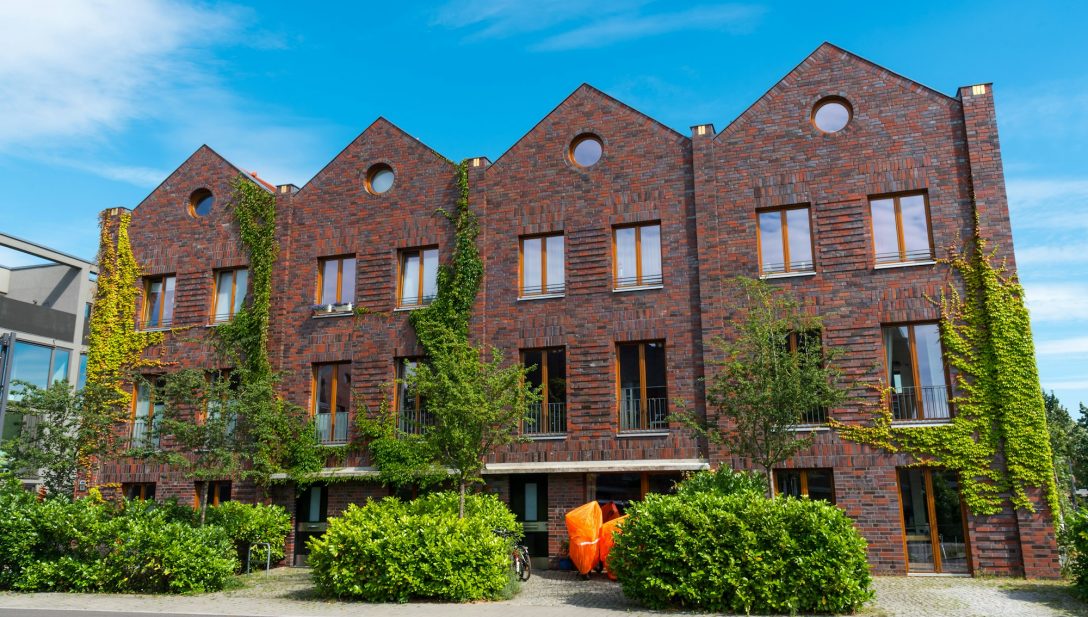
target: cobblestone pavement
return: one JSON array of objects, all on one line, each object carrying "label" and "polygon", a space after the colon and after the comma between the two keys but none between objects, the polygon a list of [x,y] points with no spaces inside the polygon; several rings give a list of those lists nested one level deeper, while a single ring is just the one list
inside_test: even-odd
[{"label": "cobblestone pavement", "polygon": [[[589,617],[654,615],[622,597],[617,585],[598,576],[588,581],[568,572],[542,572],[534,575],[515,598],[510,601],[456,605],[431,603],[391,604],[365,604],[322,600],[314,595],[307,570],[283,568],[268,574],[249,575],[244,588],[194,596],[161,596],[69,594],[0,594],[0,615],[33,615],[33,609],[85,610],[218,615],[333,617],[364,614],[368,616],[429,617],[466,615],[488,617],[541,617],[578,614]],[[1088,607],[1071,596],[1068,583],[1002,579],[930,578],[885,578],[875,579],[877,598],[860,613],[865,617],[976,617],[1007,616],[1022,617],[1088,616]]]}]

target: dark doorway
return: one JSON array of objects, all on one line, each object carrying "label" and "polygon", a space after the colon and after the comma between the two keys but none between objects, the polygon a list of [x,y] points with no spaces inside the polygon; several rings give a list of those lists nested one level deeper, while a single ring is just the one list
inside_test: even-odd
[{"label": "dark doorway", "polygon": [[945,470],[924,468],[902,468],[898,473],[909,572],[956,573],[969,573],[967,536],[964,522],[963,509],[956,473]]},{"label": "dark doorway", "polygon": [[299,566],[306,565],[306,561],[309,551],[307,545],[309,538],[322,535],[327,527],[328,501],[328,486],[319,484],[309,486],[296,500],[296,527],[294,551],[295,556],[294,565]]},{"label": "dark doorway", "polygon": [[548,484],[546,475],[517,475],[510,478],[510,505],[518,520],[522,524],[525,534],[525,542],[531,557],[548,558],[548,503],[547,490]]}]

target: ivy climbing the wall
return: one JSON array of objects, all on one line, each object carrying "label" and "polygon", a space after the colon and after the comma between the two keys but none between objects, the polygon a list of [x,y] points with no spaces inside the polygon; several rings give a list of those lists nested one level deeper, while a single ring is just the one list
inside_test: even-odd
[{"label": "ivy climbing the wall", "polygon": [[972,513],[986,515],[1001,512],[1007,494],[1014,508],[1035,512],[1031,494],[1038,490],[1054,515],[1060,514],[1043,398],[1040,390],[1028,312],[1023,299],[1023,289],[1015,275],[1009,273],[976,233],[972,246],[941,261],[950,265],[963,281],[963,294],[952,284],[935,300],[941,312],[940,331],[946,357],[954,371],[956,413],[949,424],[927,427],[900,427],[893,424],[887,389],[882,389],[881,403],[874,421],[869,427],[830,422],[845,439],[912,455],[919,464],[939,466],[960,472],[964,500]]}]

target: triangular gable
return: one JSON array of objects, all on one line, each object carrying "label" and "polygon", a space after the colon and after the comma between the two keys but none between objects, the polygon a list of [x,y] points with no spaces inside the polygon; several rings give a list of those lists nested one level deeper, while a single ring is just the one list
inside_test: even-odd
[{"label": "triangular gable", "polygon": [[897,86],[904,91],[932,98],[945,105],[956,106],[960,104],[959,100],[908,78],[828,42],[824,42],[769,89],[716,135],[716,139],[742,126],[747,119],[760,113],[782,94],[790,90],[797,77],[802,75],[815,65],[827,63],[841,63],[859,66],[872,73],[874,81],[883,81]]},{"label": "triangular gable", "polygon": [[495,168],[503,158],[516,149],[524,141],[554,116],[583,97],[592,97],[618,107],[653,126],[662,132],[686,140],[691,139],[650,116],[592,86],[587,83],[583,83],[566,97],[496,159],[488,169]]},{"label": "triangular gable", "polygon": [[137,209],[142,205],[150,200],[165,186],[169,184],[176,176],[184,171],[197,160],[208,156],[212,157],[237,172],[252,180],[259,186],[272,193],[276,192],[274,186],[270,186],[265,180],[257,177],[255,172],[246,171],[229,161],[209,146],[205,144],[200,147],[160,182],[133,210]]},{"label": "triangular gable", "polygon": [[394,133],[407,144],[433,155],[437,159],[453,167],[453,162],[417,138],[413,136],[382,116],[380,116],[352,140],[304,185],[299,189],[300,193],[326,175],[330,169],[348,153],[368,140],[368,136],[377,131],[385,129]]}]

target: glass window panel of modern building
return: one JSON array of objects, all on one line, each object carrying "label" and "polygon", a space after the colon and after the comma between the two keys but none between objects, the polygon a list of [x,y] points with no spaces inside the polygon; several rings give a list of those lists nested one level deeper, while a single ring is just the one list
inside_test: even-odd
[{"label": "glass window panel of modern building", "polygon": [[438,249],[434,248],[406,250],[401,253],[399,287],[398,306],[402,308],[410,308],[427,305],[433,300],[437,292]]},{"label": "glass window panel of modern building", "polygon": [[958,478],[955,472],[940,469],[920,468],[899,468],[898,477],[909,572],[942,573],[968,573],[967,544]]},{"label": "glass window panel of modern building", "polygon": [[416,358],[397,358],[396,363],[396,371],[397,385],[395,398],[398,414],[398,427],[401,432],[409,434],[420,434],[434,422],[425,409],[425,401],[409,385],[408,381],[417,369],[420,360]]},{"label": "glass window panel of modern building", "polygon": [[321,305],[329,305],[344,304],[354,302],[355,296],[356,268],[356,259],[352,257],[323,258],[319,263],[319,278],[317,303]]},{"label": "glass window panel of modern building", "polygon": [[876,264],[885,264],[932,260],[933,254],[925,193],[876,198],[870,200],[875,258]]},{"label": "glass window panel of modern building", "polygon": [[883,327],[883,335],[886,359],[887,382],[891,390],[891,405],[894,420],[941,420],[951,417],[950,393],[937,324],[912,324]]},{"label": "glass window panel of modern building", "polygon": [[148,278],[145,284],[145,293],[142,318],[143,327],[148,328],[169,327],[173,321],[175,277],[170,274]]},{"label": "glass window panel of modern building", "polygon": [[162,386],[156,377],[146,377],[140,379],[136,385],[133,402],[131,436],[131,444],[133,448],[159,447],[159,427],[164,410],[164,404],[156,395],[156,388]]},{"label": "glass window panel of modern building", "polygon": [[617,345],[618,371],[618,394],[621,431],[638,430],[660,430],[668,428],[668,408],[666,378],[665,344],[662,340],[653,342],[625,343]]},{"label": "glass window panel of modern building", "polygon": [[318,439],[323,443],[346,443],[348,439],[349,415],[351,396],[350,363],[326,363],[314,365],[313,400],[313,412]]},{"label": "glass window panel of modern building", "polygon": [[[65,348],[42,345],[21,340],[16,340],[12,354],[12,368],[11,378],[12,382],[20,381],[42,389],[48,388],[53,382],[67,380],[71,351]],[[9,400],[21,400],[23,388],[13,385],[9,391]]]},{"label": "glass window panel of modern building", "polygon": [[529,384],[540,391],[541,401],[532,404],[523,425],[523,433],[528,435],[565,433],[566,429],[566,392],[567,394],[565,347],[523,350],[522,355],[523,366],[530,367],[527,377]]},{"label": "glass window panel of modern building", "polygon": [[797,497],[806,496],[812,499],[817,499],[833,503],[835,502],[834,491],[833,473],[830,468],[822,469],[783,469],[775,470],[774,475],[775,486],[777,493]]},{"label": "glass window panel of modern building", "polygon": [[811,272],[814,268],[811,233],[808,207],[794,207],[760,212],[757,217],[760,254],[760,272],[764,275],[797,272]]},{"label": "glass window panel of modern building", "polygon": [[558,234],[547,236],[527,237],[521,239],[521,267],[519,296],[524,297],[563,294],[565,290],[564,235]]},{"label": "glass window panel of modern building", "polygon": [[660,224],[655,224],[621,227],[615,227],[613,236],[614,250],[614,288],[619,289],[635,287],[658,286],[663,283],[660,241]]},{"label": "glass window panel of modern building", "polygon": [[247,293],[248,279],[248,270],[244,268],[219,271],[216,278],[216,291],[212,317],[213,323],[229,322],[242,307]]}]

